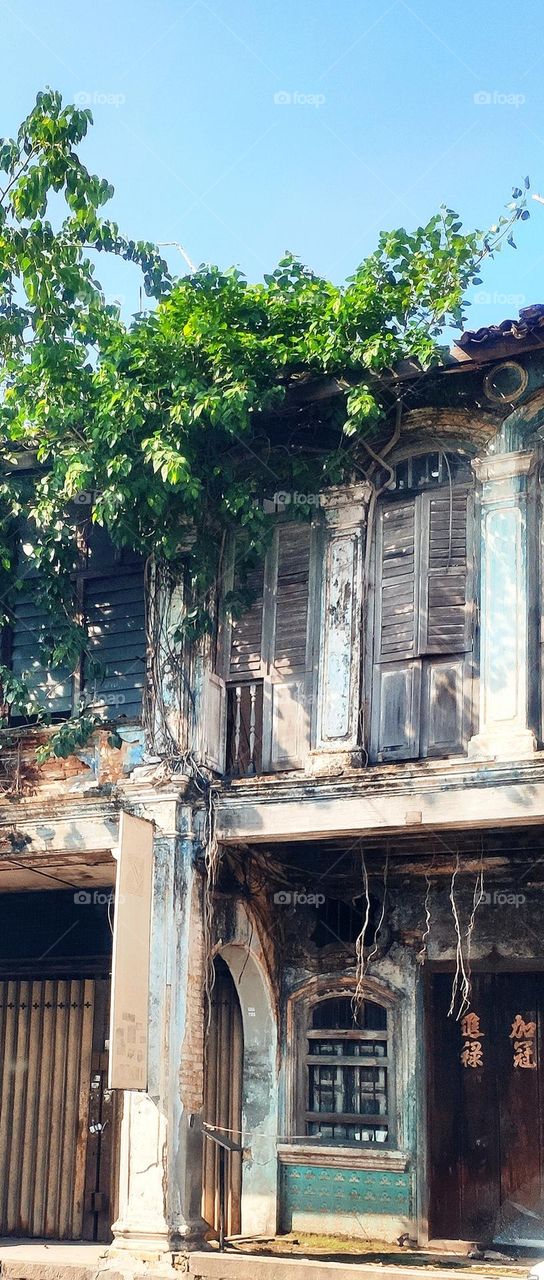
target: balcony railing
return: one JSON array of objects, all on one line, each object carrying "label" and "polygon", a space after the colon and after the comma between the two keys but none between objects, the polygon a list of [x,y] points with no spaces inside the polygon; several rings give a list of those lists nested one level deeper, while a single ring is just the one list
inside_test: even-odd
[{"label": "balcony railing", "polygon": [[233,683],[227,687],[227,772],[236,777],[252,776],[262,771],[263,696],[263,682],[250,681]]}]

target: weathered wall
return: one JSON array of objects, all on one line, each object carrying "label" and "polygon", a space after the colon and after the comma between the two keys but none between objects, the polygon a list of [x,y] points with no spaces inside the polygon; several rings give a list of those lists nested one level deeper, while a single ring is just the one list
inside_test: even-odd
[{"label": "weathered wall", "polygon": [[[319,1231],[395,1240],[404,1230],[424,1241],[427,1227],[427,1161],[425,984],[431,966],[449,964],[453,975],[457,940],[451,898],[455,856],[439,853],[428,856],[427,871],[435,871],[430,889],[421,871],[389,884],[384,921],[367,974],[367,996],[389,1004],[392,1031],[396,1140],[392,1149],[381,1146],[360,1148],[292,1139],[295,1132],[293,1097],[296,1069],[296,1003],[326,990],[337,994],[354,986],[354,945],[338,941],[324,947],[315,944],[316,906],[296,903],[274,901],[274,883],[268,889],[268,929],[280,956],[279,1030],[281,1051],[276,1142],[270,1129],[268,1159],[277,1155],[280,1191],[280,1224],[283,1229]],[[543,959],[544,900],[537,870],[532,878],[513,861],[511,875],[504,859],[500,876],[484,874],[484,898],[476,910],[469,955],[466,936],[473,907],[479,856],[476,849],[465,875],[462,858],[452,888],[462,933],[465,963],[490,968],[540,967]],[[227,960],[239,948],[251,960],[251,943],[247,929],[247,916],[233,898],[222,898],[215,921],[222,953]],[[259,1065],[247,1055],[245,1092],[263,1100],[267,1086]],[[248,1145],[253,1146],[253,1114],[250,1108],[245,1114]],[[370,893],[381,900],[383,879],[370,877]],[[270,1023],[256,1010],[261,1037],[271,1036]],[[436,875],[436,862],[442,858],[445,875]]]}]

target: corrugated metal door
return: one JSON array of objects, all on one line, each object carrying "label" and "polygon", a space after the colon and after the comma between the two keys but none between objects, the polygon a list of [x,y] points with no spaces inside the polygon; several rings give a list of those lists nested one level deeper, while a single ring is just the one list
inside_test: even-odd
[{"label": "corrugated metal door", "polygon": [[88,1140],[94,1039],[104,1031],[96,1026],[96,1010],[102,1020],[104,983],[88,978],[13,979],[0,981],[0,1234],[42,1238],[77,1239],[82,1237],[89,1164]]},{"label": "corrugated metal door", "polygon": [[[233,980],[226,964],[219,957],[215,962],[215,981],[212,996],[211,1016],[206,1049],[206,1070],[204,1108],[204,1120],[220,1129],[237,1143],[241,1141],[243,1046],[243,1030],[240,1004]],[[217,1144],[204,1137],[203,1166],[203,1219],[219,1232],[219,1150]],[[241,1153],[228,1151],[226,1158],[226,1195],[225,1232],[226,1236],[239,1234],[241,1230],[241,1202],[242,1172]]]}]

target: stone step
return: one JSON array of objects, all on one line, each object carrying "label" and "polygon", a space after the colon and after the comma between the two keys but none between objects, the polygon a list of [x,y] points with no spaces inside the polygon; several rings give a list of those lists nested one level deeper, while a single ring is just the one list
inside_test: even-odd
[{"label": "stone step", "polygon": [[[444,1280],[486,1280],[502,1273],[496,1264],[490,1264],[488,1272],[483,1264],[481,1270],[475,1270],[467,1263],[466,1268],[458,1266],[434,1268],[426,1266],[415,1267],[372,1263],[361,1264],[341,1261],[324,1261],[294,1257],[268,1257],[238,1253],[194,1252],[189,1255],[189,1275],[195,1280],[364,1280]],[[513,1268],[514,1274],[523,1275],[519,1268]],[[513,1274],[509,1269],[504,1268],[504,1276]],[[531,1268],[527,1263],[527,1274]]]}]

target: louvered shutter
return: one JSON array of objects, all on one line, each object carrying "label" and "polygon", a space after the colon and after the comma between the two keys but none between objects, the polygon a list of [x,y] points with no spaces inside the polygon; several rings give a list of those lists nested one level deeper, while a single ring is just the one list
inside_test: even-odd
[{"label": "louvered shutter", "polygon": [[204,761],[214,772],[222,774],[225,769],[227,697],[225,680],[212,671],[208,671],[205,680],[205,689],[203,703],[203,717]]},{"label": "louvered shutter", "polygon": [[146,640],[143,571],[141,565],[134,570],[127,567],[124,574],[86,579],[84,590],[84,605],[88,637],[89,656],[84,661],[83,684],[86,702],[92,704],[93,710],[107,719],[125,718],[131,720],[140,719],[145,675]]},{"label": "louvered shutter", "polygon": [[470,732],[472,705],[472,495],[466,488],[427,491],[409,500],[394,503],[384,502],[377,519],[375,576],[376,588],[373,695],[371,729],[371,757],[379,761],[459,754],[464,748]]},{"label": "louvered shutter", "polygon": [[262,673],[262,644],[264,581],[264,565],[248,574],[244,584],[252,594],[252,602],[247,610],[238,618],[233,620],[231,626],[231,637],[229,675],[232,680],[238,677],[259,677]]},{"label": "louvered shutter", "polygon": [[423,674],[421,722],[421,756],[452,756],[463,751],[470,732],[472,709],[471,657],[473,640],[472,600],[473,596],[472,517],[472,494],[466,489],[454,488],[421,494],[421,573],[419,635],[419,650],[425,657]]},{"label": "louvered shutter", "polygon": [[428,654],[461,653],[469,651],[472,644],[471,606],[472,592],[471,520],[470,493],[463,489],[450,489],[421,494],[422,521],[421,594],[419,616],[419,652]]},{"label": "louvered shutter", "polygon": [[32,596],[21,598],[15,604],[11,630],[11,651],[10,666],[15,676],[23,680],[42,708],[52,715],[70,715],[72,707],[72,682],[71,673],[63,668],[52,670],[46,668],[42,661],[41,644],[50,624],[47,612]]},{"label": "louvered shutter", "polygon": [[270,650],[269,677],[265,689],[265,738],[269,743],[269,766],[273,771],[302,767],[310,739],[311,665],[309,627],[309,594],[312,530],[310,525],[297,522],[278,525],[272,572],[269,576],[269,592]]},{"label": "louvered shutter", "polygon": [[372,700],[371,753],[376,761],[415,758],[419,753],[419,710],[421,679],[421,665],[417,657],[418,563],[418,512],[416,499],[383,504],[377,513],[375,571],[375,655]]},{"label": "louvered shutter", "polygon": [[377,617],[378,652],[380,663],[413,657],[417,652],[417,511],[415,499],[380,507],[378,519],[377,540],[378,549],[376,571],[378,612]]}]

